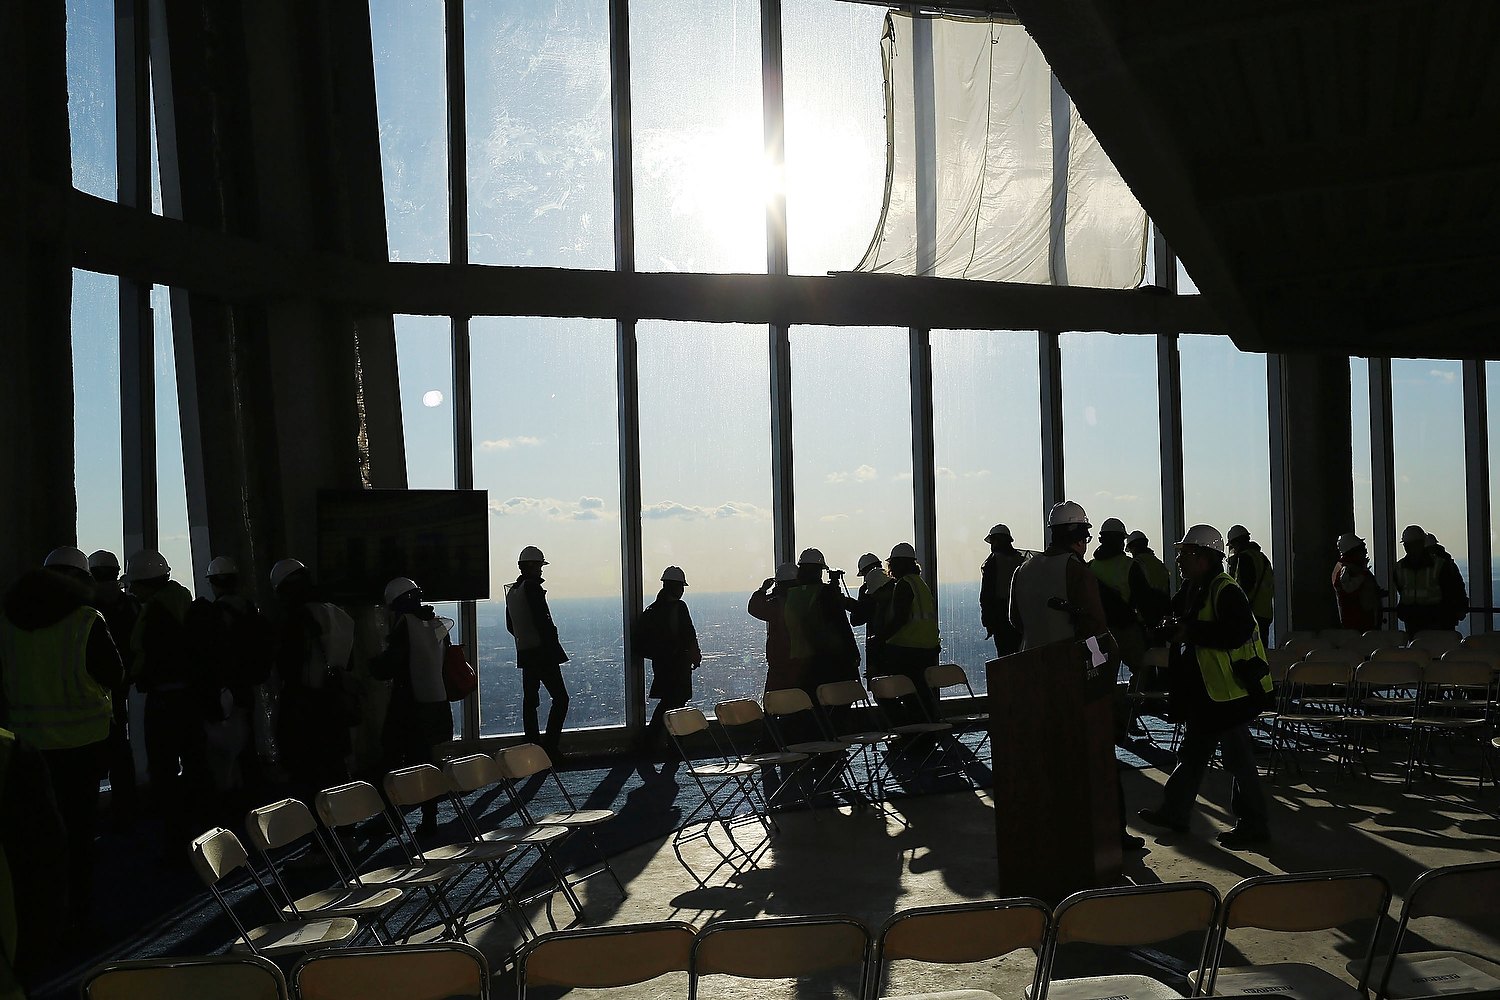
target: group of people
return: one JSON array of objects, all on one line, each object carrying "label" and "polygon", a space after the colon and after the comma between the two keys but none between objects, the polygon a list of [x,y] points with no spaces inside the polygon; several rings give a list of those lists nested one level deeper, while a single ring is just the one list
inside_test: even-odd
[{"label": "group of people", "polygon": [[[1408,633],[1454,629],[1469,613],[1469,598],[1463,576],[1452,557],[1433,534],[1416,525],[1408,525],[1402,532],[1401,541],[1405,554],[1394,566],[1393,578],[1398,596],[1394,614]],[[1350,531],[1337,538],[1338,557],[1332,577],[1341,627],[1365,631],[1383,628],[1384,603],[1389,591],[1379,585],[1370,567],[1370,558],[1365,541]]]}]

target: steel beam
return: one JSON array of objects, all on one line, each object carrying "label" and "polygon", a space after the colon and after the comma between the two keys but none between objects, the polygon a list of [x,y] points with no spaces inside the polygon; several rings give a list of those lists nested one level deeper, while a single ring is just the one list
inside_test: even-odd
[{"label": "steel beam", "polygon": [[1064,467],[1063,405],[1062,392],[1062,367],[1059,339],[1057,332],[1044,331],[1039,333],[1042,500],[1043,537],[1046,538],[1045,519],[1052,506],[1066,498]]},{"label": "steel beam", "polygon": [[[1469,581],[1470,606],[1488,608],[1493,606],[1489,448],[1486,361],[1472,360],[1463,363]],[[1487,611],[1471,613],[1470,628],[1472,633],[1493,631],[1493,615]]]},{"label": "steel beam", "polygon": [[1394,567],[1397,560],[1397,532],[1394,487],[1392,395],[1391,359],[1387,358],[1369,358],[1368,362],[1372,488],[1372,504],[1373,524],[1369,547],[1375,576],[1382,586],[1392,591],[1391,604],[1395,604]]},{"label": "steel beam", "polygon": [[[1168,552],[1167,546],[1181,538],[1186,528],[1185,516],[1184,465],[1182,441],[1182,393],[1180,353],[1176,333],[1157,334],[1157,380],[1159,420],[1160,473],[1163,521],[1160,551]],[[1160,230],[1156,229],[1152,250],[1154,258],[1155,286],[1174,296],[1178,290],[1176,259]],[[1169,561],[1169,572],[1174,584],[1180,582],[1175,559]]]},{"label": "steel beam", "polygon": [[910,329],[909,344],[913,490],[915,533],[914,545],[928,584],[936,594],[939,578],[938,553],[935,442],[934,436],[932,358],[930,331],[924,328]]},{"label": "steel beam", "polygon": [[1272,550],[1271,557],[1273,568],[1273,629],[1276,637],[1285,636],[1291,627],[1293,507],[1291,485],[1286,453],[1289,424],[1287,405],[1287,381],[1284,356],[1277,354],[1266,355]]},{"label": "steel beam", "polygon": [[769,334],[770,416],[773,525],[773,547],[777,563],[795,561],[796,555],[795,511],[791,353],[789,327],[782,325],[770,327]]}]

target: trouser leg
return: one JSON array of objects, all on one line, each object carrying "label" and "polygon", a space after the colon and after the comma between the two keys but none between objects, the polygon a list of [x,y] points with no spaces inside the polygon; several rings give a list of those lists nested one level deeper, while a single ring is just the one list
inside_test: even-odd
[{"label": "trouser leg", "polygon": [[54,794],[66,835],[68,914],[69,923],[86,923],[91,916],[93,895],[94,841],[97,823],[99,784],[107,741],[79,747],[42,752],[49,769]]},{"label": "trouser leg", "polygon": [[122,702],[115,708],[108,740],[108,776],[111,788],[111,810],[117,818],[127,818],[133,813],[136,800],[136,772],[134,756],[129,740],[128,717],[128,694],[117,693]]},{"label": "trouser leg", "polygon": [[1260,831],[1268,830],[1268,810],[1254,754],[1254,744],[1247,725],[1238,725],[1221,734],[1224,765],[1234,779],[1231,806],[1237,817],[1237,825]]},{"label": "trouser leg", "polygon": [[545,741],[545,745],[554,752],[558,746],[569,704],[569,698],[559,664],[550,664],[546,669],[540,671],[540,680],[548,691],[550,702]]},{"label": "trouser leg", "polygon": [[540,735],[538,723],[539,694],[541,680],[537,668],[532,666],[522,666],[523,698],[522,710],[524,731],[529,743],[540,743]]},{"label": "trouser leg", "polygon": [[1162,804],[1160,811],[1167,819],[1184,824],[1188,823],[1205,772],[1219,741],[1219,735],[1202,726],[1188,723],[1183,740],[1177,754],[1177,764],[1165,785]]}]

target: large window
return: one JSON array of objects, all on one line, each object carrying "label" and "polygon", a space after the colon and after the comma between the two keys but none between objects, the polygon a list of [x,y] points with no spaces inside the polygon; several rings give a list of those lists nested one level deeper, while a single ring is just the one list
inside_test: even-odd
[{"label": "large window", "polygon": [[767,330],[763,327],[645,322],[638,326],[643,566],[646,603],[653,601],[665,566],[680,565],[690,585],[686,594],[705,660],[694,676],[694,702],[704,705],[760,694],[765,682],[765,626],[745,612],[749,593],[774,572],[772,544]]},{"label": "large window", "polygon": [[391,260],[437,262],[448,261],[448,207],[445,62],[443,0],[370,0],[370,11],[389,253]]},{"label": "large window", "polygon": [[[1351,440],[1355,527],[1356,534],[1369,544],[1373,557],[1373,485],[1371,435],[1371,417],[1369,387],[1369,362],[1363,358],[1350,358],[1351,400]],[[1389,568],[1381,567],[1382,572],[1387,572]]]},{"label": "large window", "polygon": [[118,196],[115,91],[115,36],[114,3],[110,0],[68,0],[66,18],[66,50],[69,120],[73,185],[81,191],[112,201]]},{"label": "large window", "polygon": [[191,590],[194,586],[192,543],[187,510],[183,449],[169,289],[160,285],[152,287],[151,298],[154,331],[158,526],[159,541],[157,547],[172,569],[172,577]]},{"label": "large window", "polygon": [[624,680],[619,521],[615,324],[607,321],[477,318],[471,323],[475,486],[490,491],[491,600],[478,604],[481,732],[486,735],[521,731],[521,685],[513,640],[505,628],[504,587],[517,579],[517,554],[526,544],[540,546],[550,564],[544,571],[549,604],[570,661],[562,667],[571,697],[568,728],[624,724]]},{"label": "large window", "polygon": [[1232,524],[1244,524],[1269,558],[1271,554],[1269,444],[1267,393],[1267,363],[1264,355],[1241,353],[1228,338],[1220,336],[1183,336],[1178,339],[1181,363],[1185,524],[1211,523],[1226,533]]},{"label": "large window", "polygon": [[400,400],[408,487],[414,489],[452,489],[454,485],[454,460],[451,337],[450,319],[443,317],[398,315],[394,317],[400,391]]},{"label": "large window", "polygon": [[123,537],[118,277],[74,269],[72,293],[72,333],[75,470],[78,545],[87,553],[101,548],[112,551],[124,565]]},{"label": "large window", "polygon": [[939,574],[939,617],[945,661],[961,664],[977,690],[984,690],[984,663],[995,655],[994,645],[986,640],[979,610],[980,567],[990,551],[985,537],[993,524],[1004,523],[1011,529],[1017,548],[1041,550],[1042,544],[1038,338],[1034,332],[932,331],[932,349]]},{"label": "large window", "polygon": [[[1461,361],[1414,360],[1392,360],[1392,393],[1393,453],[1397,535],[1408,525],[1417,524],[1436,537],[1454,559],[1467,582],[1468,578],[1467,522],[1462,367]],[[1467,632],[1467,618],[1460,628]]]}]

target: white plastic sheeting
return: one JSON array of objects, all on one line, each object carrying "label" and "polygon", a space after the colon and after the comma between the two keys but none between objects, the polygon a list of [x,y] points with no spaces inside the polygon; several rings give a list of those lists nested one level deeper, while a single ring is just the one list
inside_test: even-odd
[{"label": "white plastic sheeting", "polygon": [[1143,278],[1147,241],[1147,216],[1053,76],[1042,53],[1021,24],[952,17],[923,17],[893,12],[887,18],[882,43],[885,71],[888,142],[886,195],[881,220],[858,271],[1114,288],[1136,287]]}]

